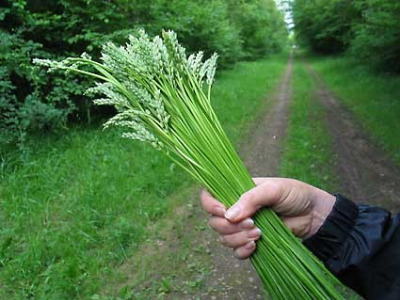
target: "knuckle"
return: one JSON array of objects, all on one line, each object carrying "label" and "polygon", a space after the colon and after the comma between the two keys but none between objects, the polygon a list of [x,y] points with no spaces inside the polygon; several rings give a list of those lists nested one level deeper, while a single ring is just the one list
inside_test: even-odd
[{"label": "knuckle", "polygon": [[219,227],[219,231],[224,234],[228,234],[230,233],[230,229],[228,224],[224,224],[222,221]]},{"label": "knuckle", "polygon": [[217,221],[219,221],[214,217],[210,217],[208,221],[208,223],[211,228],[216,231],[220,231],[218,229]]},{"label": "knuckle", "polygon": [[247,239],[242,232],[238,233],[235,233],[230,235],[225,238],[226,242],[227,243],[229,247],[235,248],[239,247],[246,242]]},{"label": "knuckle", "polygon": [[215,200],[214,199],[206,190],[202,190],[200,193],[200,196],[201,204],[204,210],[210,213],[212,209],[212,205]]},{"label": "knuckle", "polygon": [[233,248],[235,243],[234,238],[233,239],[232,235],[221,235],[221,244],[230,248]]},{"label": "knuckle", "polygon": [[254,189],[247,191],[246,193],[242,195],[242,203],[249,209],[258,209],[262,206],[259,202],[258,204],[259,200],[257,194],[258,194],[256,190]]},{"label": "knuckle", "polygon": [[206,199],[206,194],[204,190],[203,189],[200,193],[200,197],[201,203],[204,207]]},{"label": "knuckle", "polygon": [[245,202],[250,202],[250,203],[254,201],[255,196],[255,192],[254,190],[251,190],[247,191],[247,192],[243,194],[242,199]]},{"label": "knuckle", "polygon": [[225,246],[228,246],[226,238],[224,235],[220,235],[219,239],[219,243]]},{"label": "knuckle", "polygon": [[226,219],[222,218],[218,218],[218,219],[214,225],[216,231],[220,232],[222,234],[233,234],[238,232],[237,226],[228,222]]},{"label": "knuckle", "polygon": [[234,257],[240,260],[244,259],[243,258],[243,256],[240,250],[235,250],[234,253]]},{"label": "knuckle", "polygon": [[248,256],[243,250],[242,248],[237,248],[236,250],[235,248],[234,255],[237,259],[242,260],[246,259]]},{"label": "knuckle", "polygon": [[208,213],[212,213],[210,212],[210,208],[209,206],[206,202],[205,200],[201,199],[201,205],[204,211]]},{"label": "knuckle", "polygon": [[217,217],[212,217],[209,219],[209,223],[210,227],[219,233],[225,233],[226,229],[224,228],[227,227],[223,224],[224,219]]},{"label": "knuckle", "polygon": [[215,230],[214,225],[214,224],[211,218],[208,220],[208,225],[214,230]]}]

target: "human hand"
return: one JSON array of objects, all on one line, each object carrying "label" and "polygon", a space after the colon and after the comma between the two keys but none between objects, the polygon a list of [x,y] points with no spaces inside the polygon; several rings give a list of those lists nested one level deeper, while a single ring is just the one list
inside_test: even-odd
[{"label": "human hand", "polygon": [[211,215],[209,222],[210,226],[220,234],[221,243],[229,247],[234,249],[235,256],[240,259],[244,259],[250,256],[254,251],[256,247],[255,241],[261,236],[261,231],[256,227],[250,217],[256,213],[256,211],[263,207],[270,207],[278,214],[289,229],[297,236],[304,239],[310,237],[315,234],[324,222],[332,209],[335,202],[334,196],[322,190],[297,180],[284,178],[253,178],[256,187],[244,193],[236,203],[228,211],[224,205],[214,198],[206,191],[202,191],[201,196],[201,200],[204,210]]}]

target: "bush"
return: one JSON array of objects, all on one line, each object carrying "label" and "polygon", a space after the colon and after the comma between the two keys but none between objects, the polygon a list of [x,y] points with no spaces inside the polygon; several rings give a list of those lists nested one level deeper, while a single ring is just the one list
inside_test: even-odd
[{"label": "bush", "polygon": [[340,53],[346,50],[351,39],[351,31],[353,19],[357,18],[357,12],[350,1],[344,0],[296,0],[292,2],[293,17],[295,25],[296,35],[300,43],[308,47],[315,52],[325,54]]},{"label": "bush", "polygon": [[280,51],[283,49],[286,44],[288,34],[283,17],[282,12],[277,9],[275,2],[266,0],[257,1],[229,0],[229,16],[233,23],[240,29],[239,34],[242,44],[244,58],[249,59],[256,59],[264,56],[269,53]]},{"label": "bush", "polygon": [[358,10],[362,11],[362,18],[353,26],[354,34],[354,38],[351,43],[351,53],[355,56],[377,68],[389,72],[400,73],[400,2],[391,0],[359,0],[354,2]]},{"label": "bush", "polygon": [[21,143],[29,132],[37,132],[43,130],[48,130],[61,127],[65,124],[68,114],[73,110],[73,105],[60,90],[65,91],[69,89],[65,82],[60,82],[54,79],[52,91],[48,92],[46,91],[50,82],[44,71],[39,70],[30,64],[31,55],[40,52],[36,51],[40,48],[37,43],[23,41],[19,36],[0,32],[0,38],[3,42],[0,51],[0,59],[3,63],[0,70],[0,143],[9,143],[15,141]]},{"label": "bush", "polygon": [[249,59],[258,58],[279,48],[286,36],[279,36],[280,32],[284,32],[283,18],[277,11],[274,1],[264,0],[248,3],[242,0],[203,0],[199,1],[183,0],[142,0],[120,1],[66,0],[7,0],[0,2],[0,66],[0,115],[0,142],[22,141],[31,132],[38,132],[64,127],[67,121],[90,122],[93,116],[100,116],[114,111],[107,109],[93,109],[90,100],[81,96],[89,84],[88,79],[76,76],[62,77],[49,76],[43,71],[31,64],[32,59],[36,57],[60,60],[68,56],[76,56],[83,52],[87,52],[96,59],[99,55],[101,47],[108,40],[118,43],[124,43],[128,35],[143,27],[151,34],[159,34],[162,29],[171,29],[177,32],[182,43],[190,52],[204,49],[206,56],[218,51],[219,56],[219,66],[228,67],[243,58]]},{"label": "bush", "polygon": [[327,54],[348,52],[361,62],[387,72],[400,73],[400,22],[400,2],[392,0],[357,0],[353,1],[341,0],[297,0],[292,2],[292,8],[295,25],[295,29],[298,41],[315,52]]}]

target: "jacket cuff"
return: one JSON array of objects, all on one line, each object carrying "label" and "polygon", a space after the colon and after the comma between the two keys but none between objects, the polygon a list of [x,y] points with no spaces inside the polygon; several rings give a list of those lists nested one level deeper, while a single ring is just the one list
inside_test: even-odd
[{"label": "jacket cuff", "polygon": [[343,244],[356,224],[356,220],[358,216],[358,208],[356,204],[339,194],[335,194],[336,198],[336,201],[331,211],[326,220],[317,233],[303,242],[303,244],[321,260],[324,262],[336,256],[339,252]]}]

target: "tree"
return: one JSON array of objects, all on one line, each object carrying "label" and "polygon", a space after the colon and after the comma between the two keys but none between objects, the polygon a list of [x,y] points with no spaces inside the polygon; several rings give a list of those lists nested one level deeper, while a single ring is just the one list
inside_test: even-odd
[{"label": "tree", "polygon": [[292,2],[292,8],[296,34],[300,43],[309,47],[315,52],[328,54],[344,52],[348,47],[351,37],[352,20],[357,17],[357,12],[350,1],[346,0],[296,0]]},{"label": "tree", "polygon": [[369,63],[374,67],[389,72],[400,73],[400,2],[393,0],[357,0],[354,5],[361,13],[362,17],[353,25],[354,37],[351,43],[351,53],[363,61]]}]

